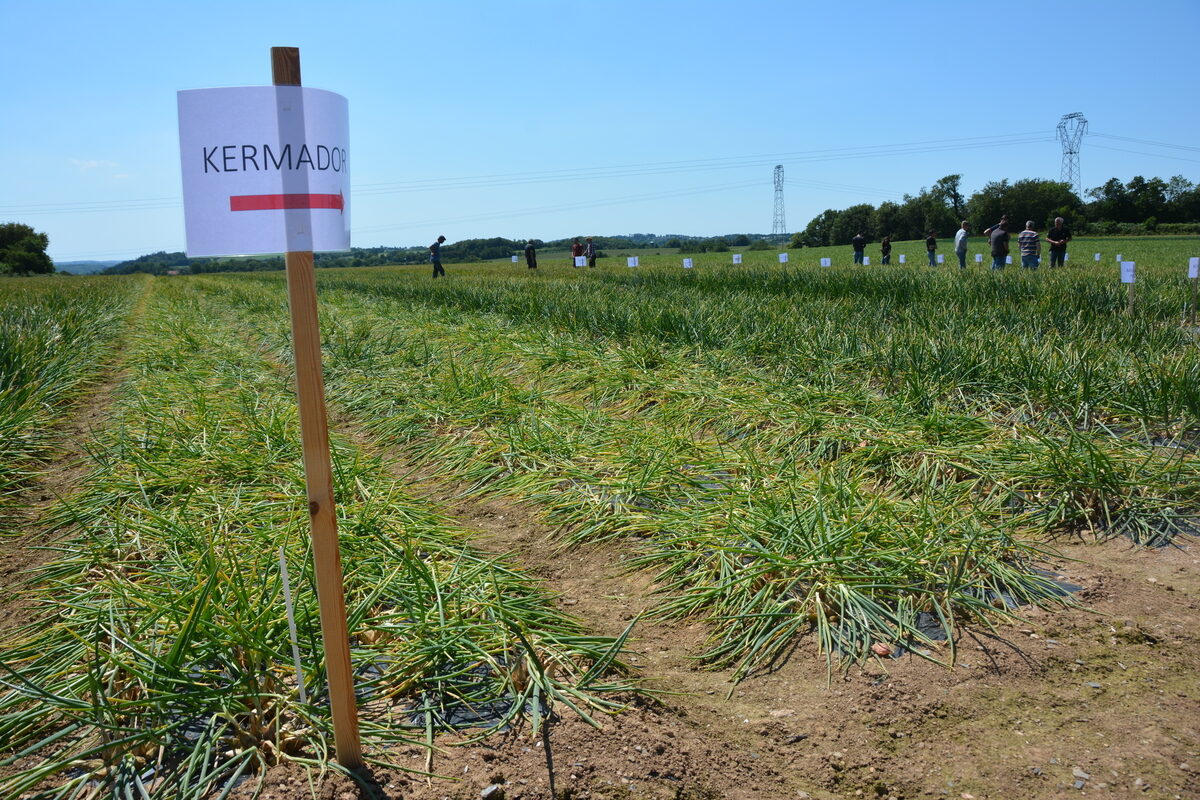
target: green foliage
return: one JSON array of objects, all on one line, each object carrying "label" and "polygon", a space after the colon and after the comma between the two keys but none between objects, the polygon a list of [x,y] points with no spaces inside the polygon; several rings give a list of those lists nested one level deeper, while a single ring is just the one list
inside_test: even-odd
[{"label": "green foliage", "polygon": [[30,226],[19,223],[0,223],[0,275],[24,275],[53,273],[55,269],[53,263],[46,252],[49,242],[47,234],[37,232]]},{"label": "green foliage", "polygon": [[1033,220],[1037,229],[1044,230],[1051,226],[1056,216],[1063,216],[1069,227],[1083,215],[1083,205],[1065,182],[1024,179],[1011,184],[1006,180],[989,183],[969,200],[970,213],[969,218],[974,231],[979,232],[998,222],[1002,214],[1009,214],[1011,233],[1024,229],[1025,220]]}]

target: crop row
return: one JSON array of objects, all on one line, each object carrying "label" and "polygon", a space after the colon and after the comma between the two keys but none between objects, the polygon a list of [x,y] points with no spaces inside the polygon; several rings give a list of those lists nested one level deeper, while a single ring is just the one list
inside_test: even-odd
[{"label": "crop row", "polygon": [[[220,791],[282,759],[320,765],[329,755],[332,736],[328,721],[296,416],[287,371],[263,359],[221,310],[184,285],[157,285],[128,340],[128,377],[109,426],[91,446],[96,466],[79,492],[60,507],[54,522],[69,533],[56,557],[30,581],[40,616],[6,645],[0,665],[0,736],[18,769],[0,788],[6,798],[41,786],[46,796],[202,797]],[[469,547],[462,532],[406,492],[377,459],[335,437],[334,462],[352,649],[367,757],[386,758],[386,746],[409,741],[431,748],[435,729],[476,728],[479,736],[528,716],[537,724],[556,704],[586,714],[614,707],[617,640],[591,636],[556,610],[548,595],[502,559],[484,557]],[[290,641],[280,570],[281,551],[293,579],[297,638]],[[305,655],[302,677],[293,669],[292,644]]]},{"label": "crop row", "polygon": [[[748,671],[782,653],[805,631],[814,630],[825,651],[859,658],[879,641],[932,646],[931,638],[949,638],[962,620],[986,624],[1023,603],[1064,603],[1060,589],[1035,568],[1045,536],[1082,528],[1150,535],[1183,523],[1198,498],[1197,463],[1183,447],[1157,448],[1100,429],[1080,430],[1062,419],[1017,420],[1007,407],[983,414],[978,398],[914,398],[819,364],[815,376],[790,368],[735,346],[707,352],[645,336],[599,336],[596,327],[547,324],[460,307],[461,292],[489,290],[473,278],[466,287],[429,287],[383,272],[326,279],[324,328],[331,397],[383,441],[396,444],[444,476],[533,504],[577,540],[625,536],[638,548],[638,563],[656,567],[665,592],[662,614],[707,615],[715,625],[709,659]],[[204,282],[217,303],[235,301],[266,342],[286,351],[286,329],[262,323],[281,302],[278,283],[258,278]],[[586,280],[543,281],[524,288],[528,302],[561,303],[584,315],[606,299]],[[647,302],[618,279],[609,290],[634,304]]]},{"label": "crop row", "polygon": [[46,278],[4,282],[0,287],[0,503],[36,470],[36,460],[46,455],[55,422],[67,406],[98,373],[111,352],[112,343],[144,283],[144,279],[82,279],[65,283],[59,279]]}]

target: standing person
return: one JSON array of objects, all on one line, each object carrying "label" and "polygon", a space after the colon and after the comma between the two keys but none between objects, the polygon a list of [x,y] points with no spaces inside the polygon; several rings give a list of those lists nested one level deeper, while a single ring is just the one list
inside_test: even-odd
[{"label": "standing person", "polygon": [[587,259],[587,264],[589,268],[594,268],[596,265],[596,249],[592,237],[588,237],[587,236],[583,254]]},{"label": "standing person", "polygon": [[928,264],[932,267],[936,266],[936,258],[937,240],[935,231],[930,230],[926,239],[926,244],[928,259]]},{"label": "standing person", "polygon": [[992,270],[1002,270],[1005,266],[1005,259],[1009,252],[1010,235],[1008,231],[1008,224],[1006,219],[993,228],[989,238],[990,250],[992,257]]},{"label": "standing person", "polygon": [[866,240],[865,236],[862,231],[853,236],[851,242],[853,249],[853,255],[854,263],[860,265],[863,263],[864,251]]},{"label": "standing person", "polygon": [[1050,266],[1064,267],[1067,244],[1072,238],[1070,231],[1064,225],[1063,217],[1056,217],[1053,226],[1046,235],[1051,260]]},{"label": "standing person", "polygon": [[536,253],[534,240],[530,239],[525,246],[524,251],[528,269],[536,269],[537,267]]},{"label": "standing person", "polygon": [[890,236],[884,236],[881,242],[882,265],[890,265],[890,256],[892,248],[890,240]]},{"label": "standing person", "polygon": [[961,225],[955,236],[955,253],[959,262],[960,269],[966,269],[967,244],[969,225],[968,221],[964,220]]},{"label": "standing person", "polygon": [[572,265],[576,265],[575,259],[584,255],[584,248],[578,237],[576,237],[571,247],[571,255]]},{"label": "standing person", "polygon": [[445,272],[442,266],[440,249],[442,244],[447,238],[443,235],[439,235],[437,241],[429,246],[430,253],[430,257],[433,267],[433,273],[432,277],[436,279],[438,276],[445,276]]},{"label": "standing person", "polygon": [[1039,236],[1034,229],[1034,222],[1030,220],[1026,222],[1025,230],[1018,235],[1018,243],[1021,255],[1021,268],[1036,270],[1039,264],[1041,242]]}]

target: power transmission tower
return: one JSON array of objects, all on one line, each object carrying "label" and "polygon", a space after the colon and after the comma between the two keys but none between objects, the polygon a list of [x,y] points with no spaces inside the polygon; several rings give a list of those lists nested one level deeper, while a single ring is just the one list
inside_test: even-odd
[{"label": "power transmission tower", "polygon": [[786,236],[787,231],[785,219],[783,186],[784,182],[784,165],[776,165],[774,169],[774,208],[772,228],[772,236]]},{"label": "power transmission tower", "polygon": [[1063,155],[1061,171],[1061,181],[1069,184],[1076,195],[1082,198],[1082,191],[1079,161],[1079,154],[1083,136],[1087,133],[1088,122],[1082,113],[1076,112],[1063,116],[1057,126],[1057,138],[1062,145]]}]

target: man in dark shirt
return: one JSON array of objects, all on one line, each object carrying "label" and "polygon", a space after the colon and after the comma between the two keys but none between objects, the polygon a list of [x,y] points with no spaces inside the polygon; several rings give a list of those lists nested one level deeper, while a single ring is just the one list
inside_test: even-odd
[{"label": "man in dark shirt", "polygon": [[445,235],[440,235],[435,243],[429,246],[430,254],[430,259],[433,265],[433,278],[446,275],[442,265],[441,260],[440,249],[441,245],[446,239]]},{"label": "man in dark shirt", "polygon": [[528,269],[536,269],[537,267],[536,253],[534,241],[529,239],[524,249],[524,251]]},{"label": "man in dark shirt", "polygon": [[1054,225],[1046,234],[1046,240],[1049,246],[1050,257],[1051,261],[1050,267],[1064,266],[1067,244],[1072,238],[1070,231],[1064,225],[1063,217],[1056,217]]},{"label": "man in dark shirt", "polygon": [[863,262],[866,239],[863,233],[860,232],[852,238],[851,242],[853,249],[853,253],[854,263],[861,265]]},{"label": "man in dark shirt", "polygon": [[593,268],[596,266],[596,249],[592,237],[587,237],[583,255],[587,258],[587,263],[588,267]]},{"label": "man in dark shirt", "polygon": [[930,231],[926,240],[927,253],[928,257],[928,263],[930,267],[936,266],[936,258],[937,240],[935,231]]},{"label": "man in dark shirt", "polygon": [[1007,220],[1002,220],[999,225],[994,227],[989,236],[989,242],[991,250],[992,260],[991,269],[996,270],[1004,269],[1006,257],[1009,253],[1010,236],[1008,232],[1008,224]]}]

